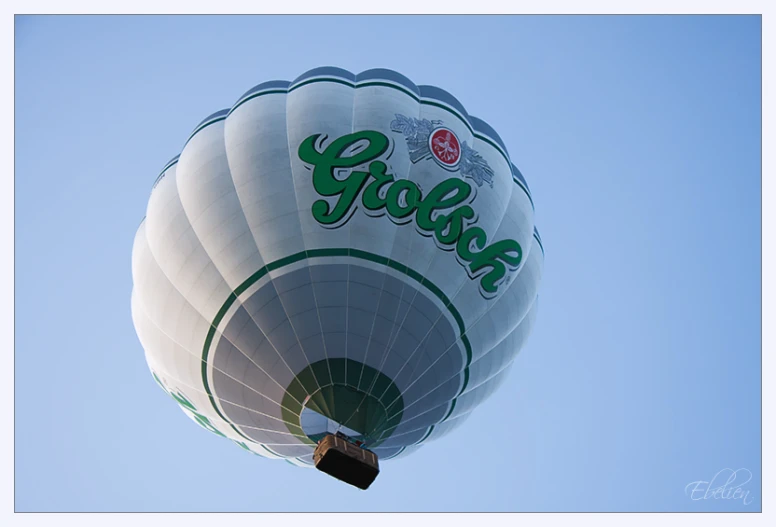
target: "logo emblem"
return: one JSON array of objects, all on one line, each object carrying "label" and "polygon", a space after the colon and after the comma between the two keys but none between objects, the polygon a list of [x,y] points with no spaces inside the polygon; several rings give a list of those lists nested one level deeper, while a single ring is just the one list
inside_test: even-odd
[{"label": "logo emblem", "polygon": [[478,152],[468,146],[466,141],[461,142],[453,131],[443,126],[442,120],[434,120],[410,118],[400,114],[395,114],[395,118],[390,125],[392,131],[402,133],[405,137],[409,152],[410,159],[413,164],[425,159],[432,159],[445,169],[452,171],[460,171],[462,176],[473,179],[478,186],[487,183],[492,189],[494,171]]},{"label": "logo emblem", "polygon": [[429,143],[430,149],[435,161],[444,167],[450,169],[456,167],[461,157],[460,148],[460,144],[457,137],[453,131],[443,127],[439,127],[432,132],[429,138]]}]

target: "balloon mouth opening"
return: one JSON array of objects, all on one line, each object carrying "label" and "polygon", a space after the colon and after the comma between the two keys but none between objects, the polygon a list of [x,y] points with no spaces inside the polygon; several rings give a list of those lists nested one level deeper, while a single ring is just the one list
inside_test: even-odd
[{"label": "balloon mouth opening", "polygon": [[384,405],[373,395],[348,385],[335,385],[322,387],[314,393],[305,397],[299,417],[299,423],[303,433],[316,444],[327,435],[342,433],[353,441],[368,445],[377,444],[387,428],[388,412]]},{"label": "balloon mouth opening", "polygon": [[300,418],[301,427],[305,435],[316,444],[327,435],[340,432],[355,440],[365,441],[368,439],[359,432],[340,423],[333,419],[309,407],[305,402]]},{"label": "balloon mouth opening", "polygon": [[391,379],[384,374],[358,361],[341,358],[333,358],[314,362],[299,373],[286,389],[281,408],[290,433],[306,443],[317,444],[323,437],[341,432],[355,441],[361,441],[365,447],[377,447],[389,438],[400,424],[404,413],[404,404],[401,392]]}]

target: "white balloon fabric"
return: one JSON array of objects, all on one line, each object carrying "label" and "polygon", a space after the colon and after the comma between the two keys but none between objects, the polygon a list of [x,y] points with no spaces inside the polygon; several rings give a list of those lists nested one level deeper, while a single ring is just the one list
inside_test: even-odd
[{"label": "white balloon fabric", "polygon": [[529,189],[493,128],[469,114],[453,96],[433,86],[417,86],[395,71],[376,69],[357,74],[326,66],[309,71],[292,82],[274,81],[255,86],[228,109],[212,114],[193,130],[180,155],[167,164],[152,189],[146,216],[136,234],[132,256],[134,324],[155,380],[198,424],[260,456],[285,459],[299,466],[311,466],[315,444],[325,433],[340,430],[360,440],[383,460],[405,455],[456,427],[503,382],[535,319],[543,252]]}]

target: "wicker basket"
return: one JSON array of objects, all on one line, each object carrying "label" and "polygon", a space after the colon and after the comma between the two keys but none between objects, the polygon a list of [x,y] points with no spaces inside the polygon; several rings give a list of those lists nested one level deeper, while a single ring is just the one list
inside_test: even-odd
[{"label": "wicker basket", "polygon": [[368,488],[377,476],[379,472],[378,456],[370,450],[357,446],[344,438],[329,434],[319,441],[313,456],[314,463],[317,469],[331,476],[364,490]]}]

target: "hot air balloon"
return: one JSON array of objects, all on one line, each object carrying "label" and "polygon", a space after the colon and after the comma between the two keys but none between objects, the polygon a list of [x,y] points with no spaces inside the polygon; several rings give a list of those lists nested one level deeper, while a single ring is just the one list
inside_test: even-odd
[{"label": "hot air balloon", "polygon": [[194,129],[179,155],[166,164],[152,187],[145,217],[137,230],[132,251],[132,317],[153,378],[197,424],[254,454],[318,468],[359,488],[367,488],[378,472],[378,462],[407,455],[458,427],[506,378],[534,323],[544,253],[534,222],[534,206],[529,188],[497,133],[485,122],[468,114],[459,101],[438,87],[418,86],[397,72],[377,68],[356,75],[338,68],[324,67],[308,71],[292,82],[270,80],[249,90],[230,108],[211,114]]}]

